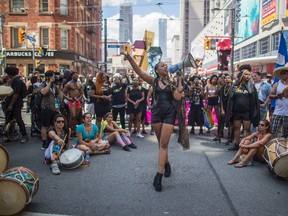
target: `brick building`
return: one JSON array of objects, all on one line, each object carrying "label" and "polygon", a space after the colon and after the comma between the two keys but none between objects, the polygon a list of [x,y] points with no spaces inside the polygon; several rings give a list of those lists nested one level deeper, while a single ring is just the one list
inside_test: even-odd
[{"label": "brick building", "polygon": [[[76,71],[83,75],[91,74],[94,75],[98,69],[98,63],[102,60],[101,51],[102,44],[101,39],[102,15],[102,0],[65,0],[57,1],[41,0],[37,1],[19,0],[10,0],[1,2],[0,9],[1,14],[5,17],[4,28],[4,34],[2,34],[3,46],[6,50],[6,65],[13,65],[19,68],[21,75],[26,76],[33,72],[33,46],[35,51],[34,54],[35,60],[40,60],[40,66],[35,69],[43,73],[49,69],[56,71],[61,71],[66,68]],[[24,44],[18,43],[18,28],[24,29],[26,33],[26,39]],[[38,55],[38,47],[48,48],[45,56]]]}]

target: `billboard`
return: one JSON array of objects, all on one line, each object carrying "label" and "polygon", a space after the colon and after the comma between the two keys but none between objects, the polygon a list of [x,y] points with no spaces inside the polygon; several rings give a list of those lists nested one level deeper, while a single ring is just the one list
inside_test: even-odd
[{"label": "billboard", "polygon": [[[259,33],[260,11],[260,1],[258,0],[241,0],[240,11],[240,22],[237,22],[237,18],[235,21],[235,36],[239,36],[239,38],[235,38],[235,44],[239,43],[252,37],[258,34]],[[225,13],[224,30],[225,28],[224,33],[227,34],[231,35],[231,22],[232,24],[231,10],[226,10]],[[231,9],[235,7],[234,6],[231,2],[227,8],[227,9]]]},{"label": "billboard", "polygon": [[262,5],[262,27],[267,24],[275,20],[276,18],[276,0],[263,0]]}]

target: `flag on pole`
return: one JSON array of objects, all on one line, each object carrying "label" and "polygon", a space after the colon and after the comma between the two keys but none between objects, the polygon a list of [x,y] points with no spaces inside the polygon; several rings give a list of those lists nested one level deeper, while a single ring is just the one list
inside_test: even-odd
[{"label": "flag on pole", "polygon": [[[280,40],[278,50],[278,54],[277,56],[275,68],[281,67],[285,65],[288,61],[287,47],[285,38],[284,37],[283,31],[282,31],[280,36]],[[274,108],[275,106],[275,100],[272,100],[271,103],[271,108]],[[276,83],[280,80],[278,78],[274,77],[274,82],[272,83]]]}]

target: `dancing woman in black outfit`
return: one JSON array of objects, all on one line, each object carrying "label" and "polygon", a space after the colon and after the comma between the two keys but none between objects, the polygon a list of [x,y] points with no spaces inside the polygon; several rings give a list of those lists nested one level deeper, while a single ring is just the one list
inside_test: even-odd
[{"label": "dancing woman in black outfit", "polygon": [[162,182],[163,171],[165,177],[169,177],[171,173],[171,168],[168,159],[168,146],[171,135],[173,132],[176,114],[176,110],[173,104],[173,99],[180,100],[181,98],[182,84],[180,81],[176,89],[172,84],[169,78],[168,68],[165,62],[160,62],[155,66],[155,70],[157,77],[155,78],[144,72],[141,69],[129,54],[125,54],[125,58],[129,61],[135,72],[145,81],[153,87],[153,92],[154,102],[152,108],[152,124],[155,131],[158,142],[159,147],[158,158],[158,170],[156,175],[154,179],[153,185],[156,191],[162,191]]}]

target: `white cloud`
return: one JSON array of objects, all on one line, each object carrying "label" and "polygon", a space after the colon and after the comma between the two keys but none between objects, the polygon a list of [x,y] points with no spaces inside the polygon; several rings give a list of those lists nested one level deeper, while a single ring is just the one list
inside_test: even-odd
[{"label": "white cloud", "polygon": [[[143,39],[145,30],[155,32],[154,45],[154,46],[158,46],[159,44],[159,21],[158,23],[159,18],[165,18],[162,13],[158,13],[155,12],[142,16],[138,14],[134,14],[133,17],[133,40],[141,40]],[[179,18],[172,16],[172,20],[168,19],[167,22],[167,53],[168,57],[171,57],[172,55],[171,45],[172,39],[174,35],[179,35],[180,33],[180,23]],[[114,39],[118,40],[119,38],[119,23],[115,20],[119,18],[119,14],[117,14],[112,17],[107,18],[108,20],[107,26],[108,32],[108,38],[110,39]]]}]

